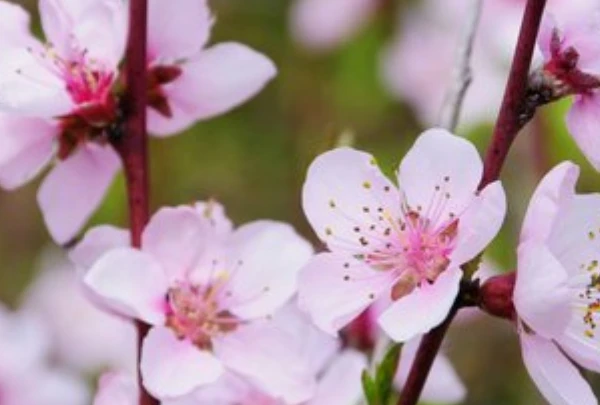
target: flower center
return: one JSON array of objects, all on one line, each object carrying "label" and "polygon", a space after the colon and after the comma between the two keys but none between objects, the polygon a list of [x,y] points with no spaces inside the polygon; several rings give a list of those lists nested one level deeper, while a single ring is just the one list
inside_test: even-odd
[{"label": "flower center", "polygon": [[582,301],[584,312],[582,319],[584,326],[584,335],[590,338],[594,338],[596,335],[596,329],[598,325],[600,314],[600,270],[598,260],[593,260],[585,266],[584,266],[590,274],[589,282],[585,287],[584,291],[579,294],[579,299]]},{"label": "flower center", "polygon": [[389,232],[390,238],[382,249],[377,249],[365,256],[365,262],[377,270],[397,272],[399,277],[392,289],[392,299],[396,300],[410,293],[413,289],[424,281],[434,282],[437,278],[448,266],[450,262],[449,258],[458,229],[458,220],[454,219],[436,227],[429,219],[414,211],[408,211],[394,230]]},{"label": "flower center", "polygon": [[170,289],[167,295],[168,309],[166,325],[173,330],[179,339],[188,339],[201,349],[211,349],[213,338],[236,329],[240,322],[236,317],[229,312],[221,308],[217,299],[221,286],[217,283],[205,286],[181,283]]}]

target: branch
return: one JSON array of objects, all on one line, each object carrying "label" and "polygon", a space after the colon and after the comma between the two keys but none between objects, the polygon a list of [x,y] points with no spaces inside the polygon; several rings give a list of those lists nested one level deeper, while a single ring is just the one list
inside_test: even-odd
[{"label": "branch", "polygon": [[[127,45],[127,53],[126,76],[127,88],[123,100],[124,136],[114,141],[114,145],[122,159],[126,178],[129,205],[131,241],[132,247],[141,248],[141,236],[149,218],[149,196],[148,159],[146,123],[147,89],[147,67],[146,63],[147,35],[147,0],[130,0],[129,19],[129,33]],[[152,398],[141,383],[141,378],[138,372],[138,382],[140,389],[139,405],[158,405],[158,401]],[[138,338],[138,360],[140,355],[142,342],[148,331],[149,327],[141,322],[137,322]]]},{"label": "branch", "polygon": [[[526,110],[526,101],[529,71],[538,31],[545,6],[547,0],[528,0],[522,22],[518,40],[508,81],[498,119],[494,131],[493,137],[484,162],[484,172],[479,189],[498,179],[502,167],[509,149],[521,128],[528,122],[531,117],[524,117],[522,112]],[[427,378],[445,335],[462,302],[463,291],[461,290],[454,305],[444,321],[430,332],[423,337],[398,404],[399,405],[414,405],[418,402]]]},{"label": "branch", "polygon": [[465,96],[468,88],[472,81],[472,74],[471,61],[475,39],[481,15],[482,6],[483,0],[471,0],[471,2],[467,17],[467,22],[462,33],[453,74],[453,83],[445,97],[445,100],[440,113],[439,125],[452,131],[456,128]]},{"label": "branch", "polygon": [[545,5],[547,0],[528,0],[510,73],[499,115],[495,126],[491,143],[487,151],[484,164],[484,174],[479,187],[480,190],[490,183],[498,179],[509,149],[518,133],[531,118],[531,114],[526,114],[527,107],[525,101],[527,96],[529,72],[541,20]]}]

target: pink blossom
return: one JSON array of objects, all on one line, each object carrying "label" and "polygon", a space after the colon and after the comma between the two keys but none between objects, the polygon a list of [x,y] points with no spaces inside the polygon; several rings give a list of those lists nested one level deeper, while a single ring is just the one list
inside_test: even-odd
[{"label": "pink blossom", "polygon": [[27,312],[12,313],[2,307],[0,311],[0,346],[2,350],[0,354],[0,392],[3,405],[84,405],[88,403],[88,394],[84,383],[72,375],[59,368],[50,366],[49,357],[50,343],[48,334],[39,318]]},{"label": "pink blossom", "polygon": [[50,333],[55,354],[59,360],[72,368],[90,375],[109,368],[129,370],[133,373],[135,369],[136,335],[134,326],[129,322],[101,311],[84,296],[76,270],[61,254],[53,250],[45,253],[41,260],[39,273],[25,293],[22,306],[45,319]]},{"label": "pink blossom", "polygon": [[267,57],[244,45],[234,42],[228,42],[206,47],[214,20],[211,14],[206,0],[179,0],[175,2],[167,2],[163,0],[150,0],[149,5],[148,49],[150,80],[150,107],[148,111],[148,130],[159,136],[171,135],[184,129],[198,120],[210,118],[226,112],[243,103],[260,91],[276,74],[276,67]]},{"label": "pink blossom", "polygon": [[575,93],[574,102],[566,118],[567,126],[576,143],[592,165],[600,171],[600,143],[596,130],[600,123],[600,92],[598,88],[600,84],[600,42],[598,38],[600,34],[600,5],[595,1],[581,0],[551,9],[543,22],[538,39],[539,46],[544,56],[544,73],[552,78],[557,86],[568,88],[570,93]]},{"label": "pink blossom", "polygon": [[377,9],[378,0],[296,0],[290,14],[292,36],[302,45],[310,49],[320,51],[330,50],[351,39],[369,20]]},{"label": "pink blossom", "polygon": [[114,232],[107,228],[90,232],[74,255],[82,263],[96,261],[84,276],[84,284],[104,306],[127,317],[143,320],[153,326],[143,343],[141,365],[144,386],[156,397],[166,399],[187,395],[198,388],[216,381],[226,370],[235,372],[249,379],[269,393],[297,402],[313,394],[314,382],[302,366],[301,355],[288,350],[285,335],[267,319],[295,293],[297,272],[312,254],[312,248],[286,224],[270,221],[256,221],[228,233],[216,203],[192,207],[164,208],[154,215],[143,234],[141,251],[126,247],[118,247],[119,241],[111,243]]},{"label": "pink blossom", "polygon": [[118,156],[107,144],[103,128],[114,120],[115,104],[112,88],[118,73],[117,68],[122,56],[125,33],[124,15],[125,5],[119,0],[40,0],[42,23],[47,43],[43,44],[25,31],[28,27],[29,18],[21,9],[1,3],[1,8],[14,9],[0,18],[13,34],[7,37],[9,42],[0,61],[0,141],[0,186],[9,189],[16,188],[32,179],[43,168],[57,158],[38,192],[38,201],[51,236],[60,244],[72,239],[100,203],[119,166]]},{"label": "pink blossom", "polygon": [[600,353],[596,328],[599,319],[598,312],[600,297],[598,290],[600,249],[599,240],[600,218],[597,213],[600,202],[600,194],[575,194],[575,185],[579,172],[578,167],[569,162],[563,162],[547,174],[534,192],[523,225],[518,253],[518,266],[514,297],[524,361],[528,371],[542,393],[551,404],[591,405],[597,402],[589,386],[572,362],[596,372],[600,371]]},{"label": "pink blossom", "polygon": [[309,312],[316,325],[333,334],[382,296],[391,298],[392,302],[379,318],[379,323],[390,337],[398,341],[404,341],[426,332],[443,320],[455,299],[462,274],[459,266],[481,252],[497,233],[505,215],[505,197],[499,181],[476,193],[482,172],[481,159],[472,144],[441,129],[432,129],[422,134],[399,166],[397,187],[381,173],[373,156],[350,148],[340,148],[321,155],[311,164],[303,190],[303,209],[316,234],[327,244],[330,252],[319,254],[302,270],[300,281],[300,305]]}]

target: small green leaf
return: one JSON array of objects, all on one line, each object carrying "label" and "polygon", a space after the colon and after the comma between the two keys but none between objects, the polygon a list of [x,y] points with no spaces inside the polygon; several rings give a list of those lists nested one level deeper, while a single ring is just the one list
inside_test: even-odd
[{"label": "small green leaf", "polygon": [[382,405],[387,404],[391,395],[393,392],[393,382],[397,370],[401,352],[402,344],[393,344],[384,357],[382,362],[378,365],[375,376],[375,380],[377,388],[377,393]]},{"label": "small green leaf", "polygon": [[368,405],[381,405],[378,396],[377,387],[375,384],[375,382],[366,369],[364,369],[361,378],[363,389],[365,396]]}]

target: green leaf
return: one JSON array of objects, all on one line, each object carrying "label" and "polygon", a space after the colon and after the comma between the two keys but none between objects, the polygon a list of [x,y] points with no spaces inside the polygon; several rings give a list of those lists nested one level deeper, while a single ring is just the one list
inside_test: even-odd
[{"label": "green leaf", "polygon": [[368,405],[381,405],[378,395],[376,383],[365,368],[362,373],[361,377],[362,385],[366,400]]},{"label": "green leaf", "polygon": [[397,370],[401,352],[402,344],[394,344],[389,349],[382,362],[378,365],[375,376],[375,380],[377,388],[378,396],[381,401],[381,405],[386,405],[389,401],[389,399],[393,392],[393,382]]}]

